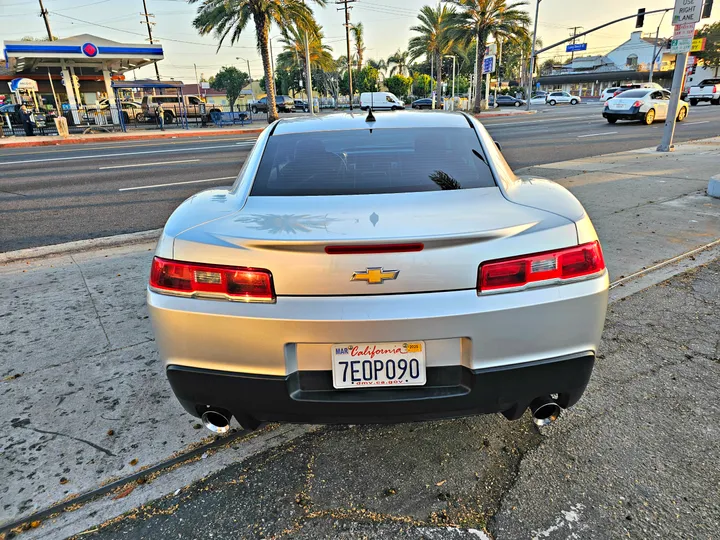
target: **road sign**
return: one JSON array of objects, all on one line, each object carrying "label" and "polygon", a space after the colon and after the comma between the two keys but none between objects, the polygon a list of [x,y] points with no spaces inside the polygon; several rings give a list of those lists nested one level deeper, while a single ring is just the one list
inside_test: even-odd
[{"label": "road sign", "polygon": [[483,74],[492,73],[495,71],[495,56],[488,56],[484,58],[483,64],[483,68],[482,72]]},{"label": "road sign", "polygon": [[706,42],[706,38],[696,38],[698,39],[693,39],[692,42],[690,52],[698,52],[703,51],[705,50]]},{"label": "road sign", "polygon": [[566,47],[566,52],[572,52],[583,51],[587,50],[587,43],[581,43],[577,44],[568,44]]},{"label": "road sign", "polygon": [[689,39],[673,39],[671,42],[671,54],[681,54],[686,53],[691,51],[693,41],[690,37]]},{"label": "road sign", "polygon": [[695,56],[689,55],[687,59],[687,66],[691,67],[695,65],[697,61],[697,59]]},{"label": "road sign", "polygon": [[696,23],[700,21],[702,9],[703,0],[676,0],[673,16],[672,23],[676,25],[687,23]]},{"label": "road sign", "polygon": [[684,24],[676,25],[674,27],[673,39],[691,39],[694,37],[695,27],[695,23],[688,23]]}]

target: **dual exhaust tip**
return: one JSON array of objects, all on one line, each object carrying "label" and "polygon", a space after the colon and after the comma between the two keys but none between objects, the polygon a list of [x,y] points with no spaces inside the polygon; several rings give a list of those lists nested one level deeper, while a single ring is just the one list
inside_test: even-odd
[{"label": "dual exhaust tip", "polygon": [[[544,427],[554,422],[560,417],[561,411],[561,407],[549,396],[545,396],[534,399],[530,405],[530,409],[534,425],[540,427]],[[230,429],[230,420],[232,416],[229,412],[223,409],[209,409],[202,413],[201,418],[203,426],[212,432],[221,435],[227,433]]]}]

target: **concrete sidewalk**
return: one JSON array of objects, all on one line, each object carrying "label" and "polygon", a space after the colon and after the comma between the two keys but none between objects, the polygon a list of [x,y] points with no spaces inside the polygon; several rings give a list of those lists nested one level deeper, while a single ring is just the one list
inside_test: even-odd
[{"label": "concrete sidewalk", "polygon": [[67,137],[38,135],[30,137],[24,136],[17,136],[0,138],[0,151],[4,148],[14,148],[63,145],[70,144],[85,144],[126,141],[175,139],[179,138],[206,137],[235,135],[258,134],[268,125],[264,122],[256,122],[242,127],[238,126],[223,128],[195,128],[186,130],[173,128],[169,128],[164,131],[156,130],[118,132],[91,134],[83,134],[71,135]]},{"label": "concrete sidewalk", "polygon": [[[4,479],[0,527],[110,482],[178,455],[209,440],[195,419],[186,414],[172,396],[155,349],[145,306],[145,290],[154,243],[144,243],[79,252],[12,262],[0,267],[0,337],[0,406],[5,411],[6,427],[0,434],[0,474]],[[550,177],[569,187],[583,203],[593,219],[602,241],[611,279],[617,280],[720,238],[720,201],[703,194],[709,177],[716,173],[720,155],[720,138],[681,145],[673,155],[641,150],[534,167],[518,173]],[[65,536],[112,517],[186,484],[233,461],[231,448],[213,452],[201,466],[187,466],[156,478],[151,486],[137,485],[132,497],[105,497],[91,506],[93,511],[66,513],[34,532],[41,538],[57,527]],[[260,440],[296,438],[304,429],[285,426],[259,433]]]}]

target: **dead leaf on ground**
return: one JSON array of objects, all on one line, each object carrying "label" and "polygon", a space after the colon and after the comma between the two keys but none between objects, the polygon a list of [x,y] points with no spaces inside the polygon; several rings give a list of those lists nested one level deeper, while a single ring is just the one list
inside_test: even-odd
[{"label": "dead leaf on ground", "polygon": [[136,485],[134,484],[129,484],[118,493],[113,499],[114,500],[122,499],[122,498],[126,497],[135,489]]},{"label": "dead leaf on ground", "polygon": [[134,466],[138,464],[138,459],[134,458],[128,463],[132,466]]},{"label": "dead leaf on ground", "polygon": [[446,480],[443,480],[441,481],[437,483],[436,482],[436,486],[439,486],[437,487],[444,485],[446,482]]}]

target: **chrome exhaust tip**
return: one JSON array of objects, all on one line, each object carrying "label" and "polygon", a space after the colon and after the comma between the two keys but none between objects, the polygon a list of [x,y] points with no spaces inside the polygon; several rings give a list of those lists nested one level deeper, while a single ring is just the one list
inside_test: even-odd
[{"label": "chrome exhaust tip", "polygon": [[230,420],[231,416],[227,411],[215,409],[209,409],[202,414],[201,418],[203,426],[212,432],[218,434],[226,434],[230,429]]},{"label": "chrome exhaust tip", "polygon": [[544,427],[556,421],[560,417],[561,411],[561,407],[553,400],[549,396],[537,398],[530,404],[530,409],[534,423],[539,427]]}]

